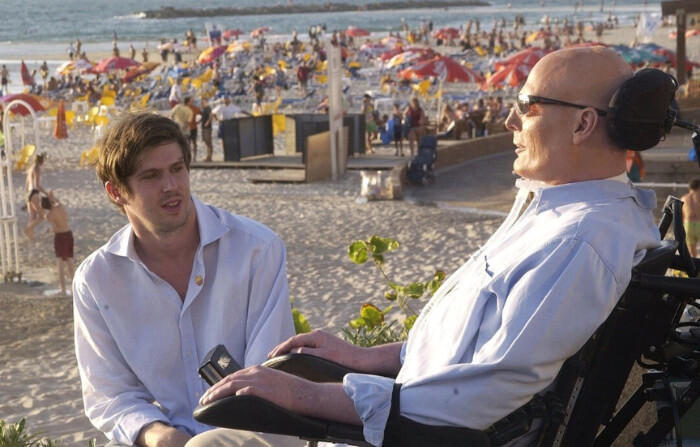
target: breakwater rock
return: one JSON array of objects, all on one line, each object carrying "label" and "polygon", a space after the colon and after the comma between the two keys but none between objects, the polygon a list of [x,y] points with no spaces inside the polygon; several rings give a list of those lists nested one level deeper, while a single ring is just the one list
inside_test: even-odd
[{"label": "breakwater rock", "polygon": [[342,3],[332,3],[308,5],[296,5],[290,4],[241,8],[228,8],[224,7],[214,8],[186,8],[164,7],[158,10],[149,10],[143,12],[146,18],[161,19],[192,17],[236,16],[255,15],[290,14],[329,12],[370,11],[405,9],[432,8],[442,8],[472,6],[490,6],[489,2],[476,0],[458,1],[417,1],[406,0],[402,1],[379,2],[362,4]]}]

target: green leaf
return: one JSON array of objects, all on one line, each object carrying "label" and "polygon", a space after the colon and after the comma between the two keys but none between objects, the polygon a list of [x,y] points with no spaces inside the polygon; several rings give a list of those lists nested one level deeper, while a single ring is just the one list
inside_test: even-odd
[{"label": "green leaf", "polygon": [[360,316],[366,321],[368,327],[374,327],[380,325],[384,320],[384,314],[375,306],[366,302],[362,307],[360,312]]},{"label": "green leaf", "polygon": [[292,313],[295,330],[296,334],[305,333],[311,332],[311,327],[304,315],[300,311],[296,309],[292,309]]},{"label": "green leaf", "polygon": [[405,321],[404,322],[404,326],[407,332],[411,330],[414,325],[417,318],[416,314],[411,316],[407,317]]},{"label": "green leaf", "polygon": [[394,291],[386,291],[384,295],[385,299],[389,300],[390,301],[396,301],[397,297],[397,293]]},{"label": "green leaf", "polygon": [[414,282],[405,287],[404,292],[406,296],[413,298],[418,298],[422,297],[425,291],[425,285],[421,282]]},{"label": "green leaf", "polygon": [[352,327],[357,329],[358,328],[363,327],[367,325],[367,323],[365,319],[361,317],[358,318],[350,321],[349,324]]},{"label": "green leaf", "polygon": [[352,262],[356,264],[362,264],[368,260],[368,249],[367,245],[364,241],[358,240],[351,244],[348,248],[348,254]]},{"label": "green leaf", "polygon": [[383,238],[375,235],[370,238],[369,243],[369,248],[373,255],[380,255],[390,251],[395,250],[399,247],[398,241],[388,238]]}]

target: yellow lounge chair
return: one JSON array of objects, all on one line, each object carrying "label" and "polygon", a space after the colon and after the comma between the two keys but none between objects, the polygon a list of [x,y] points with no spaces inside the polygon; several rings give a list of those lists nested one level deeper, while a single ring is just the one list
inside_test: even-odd
[{"label": "yellow lounge chair", "polygon": [[17,154],[15,158],[16,163],[15,170],[20,171],[24,170],[24,169],[35,152],[36,148],[34,144],[28,144],[23,147],[20,150]]}]

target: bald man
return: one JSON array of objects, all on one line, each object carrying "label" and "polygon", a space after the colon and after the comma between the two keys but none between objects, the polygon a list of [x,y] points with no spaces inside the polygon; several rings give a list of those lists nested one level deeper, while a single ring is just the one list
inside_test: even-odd
[{"label": "bald man", "polygon": [[[484,430],[551,386],[564,361],[575,353],[605,320],[628,285],[632,269],[649,248],[658,247],[660,238],[651,213],[656,201],[654,193],[634,187],[625,176],[625,148],[614,145],[606,131],[607,105],[616,89],[634,73],[615,52],[601,48],[580,48],[557,51],[544,57],[532,71],[506,121],[516,147],[514,171],[523,177],[513,210],[490,240],[441,286],[417,320],[406,342],[367,348],[354,347],[322,331],[295,336],[272,350],[272,356],[290,352],[304,352],[327,358],[362,372],[345,376],[343,384],[315,384],[269,368],[253,367],[227,377],[205,393],[200,403],[207,403],[231,394],[254,394],[301,414],[363,426],[365,439],[373,445],[411,445],[412,439],[386,429],[392,403],[392,393],[399,389],[401,416],[426,425],[463,427]],[[535,195],[521,216],[521,210],[531,192]],[[519,446],[530,442],[526,437],[515,442]],[[398,374],[396,380],[381,376]]]}]

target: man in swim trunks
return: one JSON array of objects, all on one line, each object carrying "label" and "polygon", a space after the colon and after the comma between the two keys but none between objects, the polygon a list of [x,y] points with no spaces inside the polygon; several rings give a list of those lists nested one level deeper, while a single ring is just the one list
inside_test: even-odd
[{"label": "man in swim trunks", "polygon": [[686,236],[686,240],[691,256],[697,257],[697,243],[700,242],[700,178],[695,178],[689,182],[689,192],[682,197],[683,205],[683,219]]},{"label": "man in swim trunks", "polygon": [[45,218],[51,225],[54,231],[54,245],[55,253],[57,258],[59,283],[62,295],[67,297],[66,282],[66,273],[69,278],[72,278],[74,273],[73,256],[73,234],[68,224],[68,220],[66,210],[62,203],[58,201],[52,191],[48,191],[48,197],[42,197],[41,204],[42,208],[46,210]]}]

